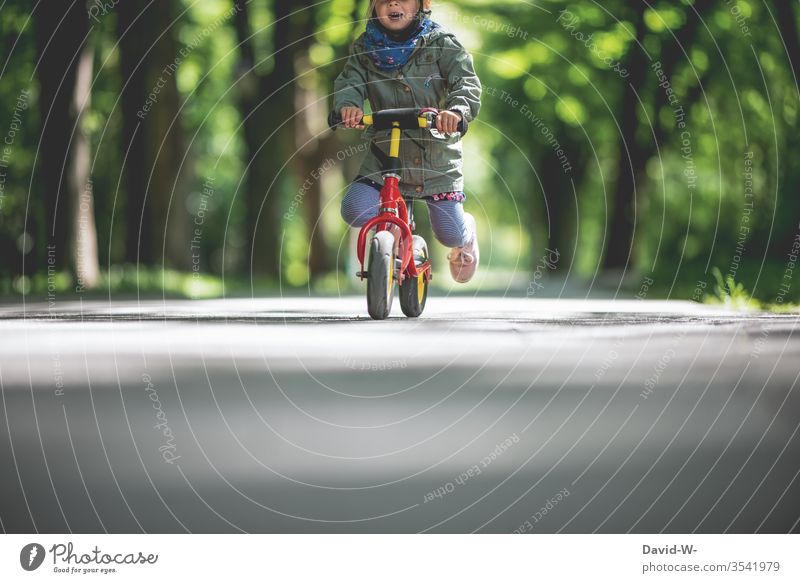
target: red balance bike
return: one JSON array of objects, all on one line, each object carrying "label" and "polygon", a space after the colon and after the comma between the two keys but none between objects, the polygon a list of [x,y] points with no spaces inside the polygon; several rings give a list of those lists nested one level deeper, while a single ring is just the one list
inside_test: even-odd
[{"label": "red balance bike", "polygon": [[[357,274],[362,280],[367,278],[367,304],[369,316],[377,320],[387,319],[392,308],[394,283],[398,282],[401,308],[405,315],[412,318],[422,315],[426,302],[429,283],[432,279],[431,264],[426,242],[422,237],[412,234],[415,229],[413,217],[413,198],[402,196],[398,187],[401,167],[399,157],[401,130],[407,129],[434,128],[439,111],[431,108],[403,108],[383,110],[363,116],[362,125],[367,126],[372,125],[377,130],[391,130],[390,150],[388,157],[373,144],[373,150],[382,161],[384,184],[380,192],[380,212],[361,227],[357,242],[357,254],[361,269]],[[333,130],[342,123],[340,112],[331,112],[328,124]],[[364,269],[367,236],[374,228],[375,232],[370,241],[367,269]],[[462,135],[467,131],[463,120],[458,129]]]}]

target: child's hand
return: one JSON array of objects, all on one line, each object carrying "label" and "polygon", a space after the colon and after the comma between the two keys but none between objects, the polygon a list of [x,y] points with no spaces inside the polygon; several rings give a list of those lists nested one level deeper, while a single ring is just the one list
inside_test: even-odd
[{"label": "child's hand", "polygon": [[456,133],[458,130],[458,126],[462,118],[459,113],[452,111],[441,111],[436,120],[436,128],[439,132],[446,133]]},{"label": "child's hand", "polygon": [[364,113],[359,107],[343,107],[340,113],[345,127],[352,128],[363,129],[365,125],[361,124]]}]

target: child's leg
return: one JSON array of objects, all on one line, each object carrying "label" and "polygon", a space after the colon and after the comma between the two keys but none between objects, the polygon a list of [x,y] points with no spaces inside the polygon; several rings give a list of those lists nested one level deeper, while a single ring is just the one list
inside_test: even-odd
[{"label": "child's leg", "polygon": [[447,247],[462,247],[474,236],[471,226],[465,218],[463,203],[450,200],[444,200],[432,201],[427,202],[431,226],[437,240]]},{"label": "child's leg", "polygon": [[479,251],[475,218],[463,210],[463,202],[452,200],[444,199],[428,202],[429,214],[432,228],[437,239],[443,244],[452,248],[448,256],[451,274],[454,280],[459,283],[465,283],[471,280],[475,273],[479,263]]},{"label": "child's leg", "polygon": [[[380,202],[380,185],[366,178],[359,176],[348,188],[341,202],[341,215],[348,224],[354,227],[361,227],[368,221],[379,214]],[[395,238],[395,253],[398,252],[401,233],[400,228],[392,224],[389,228]]]},{"label": "child's leg", "polygon": [[359,181],[358,179],[350,184],[342,200],[340,209],[342,218],[350,225],[354,227],[361,227],[370,219],[378,214],[380,198],[380,190],[375,185]]}]

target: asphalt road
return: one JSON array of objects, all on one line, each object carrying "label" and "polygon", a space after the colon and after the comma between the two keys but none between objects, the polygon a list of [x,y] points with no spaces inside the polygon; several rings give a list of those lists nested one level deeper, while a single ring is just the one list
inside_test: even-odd
[{"label": "asphalt road", "polygon": [[689,303],[432,297],[422,320],[403,319],[397,304],[390,321],[368,321],[362,297],[247,300],[33,304],[0,307],[0,525],[5,532],[693,532],[798,532],[800,516],[800,347],[797,316],[737,315]]}]

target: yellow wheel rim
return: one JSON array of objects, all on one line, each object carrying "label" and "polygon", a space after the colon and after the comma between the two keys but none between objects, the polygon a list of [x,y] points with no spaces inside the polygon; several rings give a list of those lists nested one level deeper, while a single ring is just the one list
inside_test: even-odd
[{"label": "yellow wheel rim", "polygon": [[[423,301],[425,289],[426,282],[424,273],[418,276],[417,280],[418,288],[417,286],[418,299],[418,303],[421,307]],[[427,258],[427,253],[423,253],[422,257],[424,262]]]},{"label": "yellow wheel rim", "polygon": [[395,259],[393,252],[390,256],[390,260],[389,271],[387,279],[387,301],[391,296],[392,292],[393,278],[393,274]]}]

